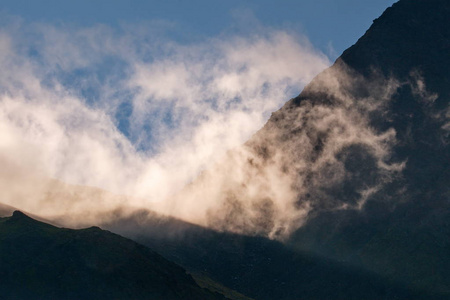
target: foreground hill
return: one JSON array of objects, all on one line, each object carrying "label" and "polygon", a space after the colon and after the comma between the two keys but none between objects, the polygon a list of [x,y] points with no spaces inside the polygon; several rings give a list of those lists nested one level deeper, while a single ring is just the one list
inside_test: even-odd
[{"label": "foreground hill", "polygon": [[225,299],[222,295],[212,293],[199,287],[192,278],[184,269],[169,261],[147,248],[132,241],[96,227],[79,230],[74,230],[55,227],[32,219],[19,211],[15,211],[11,217],[0,218],[0,299],[172,299]]},{"label": "foreground hill", "polygon": [[[232,230],[246,235],[222,233],[143,212],[125,216],[113,214],[118,220],[103,225],[112,230],[137,239],[194,273],[208,276],[255,299],[450,299],[450,107],[450,0],[400,0],[383,14],[357,43],[346,51],[333,66],[315,78],[302,93],[272,115],[266,126],[247,143],[244,156],[231,151],[230,159],[210,172],[206,171],[192,186],[218,187],[210,200],[224,203],[220,209],[210,212],[210,226],[220,230]],[[250,234],[283,239],[282,243]],[[208,193],[197,193],[198,197],[210,197]],[[241,176],[233,176],[242,168]]]}]

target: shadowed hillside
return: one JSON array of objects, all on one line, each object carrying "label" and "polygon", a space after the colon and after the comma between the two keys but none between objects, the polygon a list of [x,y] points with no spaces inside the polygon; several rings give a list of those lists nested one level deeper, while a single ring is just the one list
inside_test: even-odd
[{"label": "shadowed hillside", "polygon": [[[215,186],[221,208],[210,212],[209,224],[212,228],[281,239],[285,245],[258,238],[198,231],[191,238],[182,236],[172,239],[144,230],[141,239],[190,269],[196,271],[205,270],[214,278],[258,299],[294,299],[301,295],[307,299],[381,299],[444,299],[450,297],[450,151],[449,147],[450,111],[450,2],[446,0],[401,0],[385,11],[356,44],[344,52],[334,65],[317,76],[299,96],[287,102],[245,146],[239,153],[231,151],[223,163],[204,173],[192,186],[208,187]],[[197,193],[196,197],[209,197],[207,193]],[[360,278],[363,284],[359,294],[357,288]],[[366,286],[374,278],[382,280]]]},{"label": "shadowed hillside", "polygon": [[196,299],[225,299],[222,295],[212,293],[199,287],[190,275],[186,274],[184,269],[167,260],[147,248],[132,241],[96,227],[79,230],[58,228],[35,220],[16,210],[12,217],[0,218],[0,294],[2,299]]},{"label": "shadowed hillside", "polygon": [[[329,68],[317,76],[299,96],[287,102],[242,148],[228,152],[224,160],[206,170],[176,197],[182,199],[215,201],[207,215],[208,229],[146,211],[113,211],[98,219],[103,227],[140,241],[186,269],[200,281],[204,276],[255,299],[448,299],[450,295],[450,40],[450,0],[400,0],[374,21],[370,29]],[[25,298],[38,293],[54,293],[56,298],[66,297],[85,298],[87,291],[71,287],[94,282],[88,295],[100,295],[101,291],[117,291],[122,298],[140,297],[144,291],[165,299],[206,299],[216,297],[200,289],[182,269],[136,244],[95,228],[76,231],[47,226],[16,213],[13,217],[0,220],[1,249],[6,255],[1,265],[10,264],[0,284],[5,294],[13,290]],[[64,290],[47,290],[43,281],[63,283]],[[114,285],[109,279],[134,279],[130,285]],[[143,261],[148,257],[163,264],[147,268]],[[61,262],[70,273],[58,273],[53,261]],[[24,279],[31,290],[19,289]],[[30,246],[25,254],[21,248],[27,240]],[[92,257],[85,249],[94,249],[98,256]],[[124,261],[128,263],[110,265],[111,261]],[[49,236],[57,237],[52,245]],[[151,284],[143,284],[150,277]],[[31,238],[36,231],[38,239]],[[100,233],[104,238],[94,238]]]},{"label": "shadowed hillside", "polygon": [[[396,137],[391,142],[389,154],[384,160],[385,164],[403,163],[401,171],[382,178],[387,171],[374,164],[376,157],[370,148],[355,149],[353,145],[342,150],[340,154],[346,169],[346,176],[339,187],[333,187],[335,198],[347,204],[362,187],[376,187],[360,208],[355,210],[329,210],[321,208],[311,215],[309,221],[290,238],[290,244],[302,250],[315,253],[375,272],[393,280],[450,296],[450,222],[450,151],[449,147],[450,91],[450,2],[441,0],[415,1],[402,0],[395,4],[384,13],[355,45],[346,50],[330,70],[336,70],[344,66],[367,82],[372,83],[380,78],[391,78],[394,88],[391,97],[378,108],[367,114],[367,122],[378,135],[393,129]],[[304,102],[335,101],[334,96],[326,92],[318,95],[313,82],[300,96],[292,100],[282,109],[281,113],[302,106]],[[373,92],[370,88],[353,85],[345,90],[358,102],[364,102]]]},{"label": "shadowed hillside", "polygon": [[102,225],[106,228],[132,238],[162,254],[167,258],[183,266],[196,277],[206,276],[232,289],[240,292],[255,299],[408,299],[446,299],[428,292],[411,289],[393,280],[389,280],[360,268],[352,267],[344,263],[300,251],[294,251],[282,243],[261,237],[254,237],[236,234],[218,232],[172,218],[165,217],[143,210],[129,215],[124,215],[116,211],[116,220]]}]

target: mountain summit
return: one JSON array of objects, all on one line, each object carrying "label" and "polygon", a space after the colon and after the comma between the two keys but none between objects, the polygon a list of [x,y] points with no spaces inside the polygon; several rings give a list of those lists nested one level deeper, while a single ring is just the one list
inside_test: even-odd
[{"label": "mountain summit", "polygon": [[363,37],[339,57],[334,65],[321,73],[295,98],[290,100],[279,110],[273,113],[266,125],[241,148],[228,153],[225,159],[202,174],[182,197],[195,199],[206,198],[219,204],[208,212],[210,226],[247,234],[265,235],[271,238],[284,239],[308,221],[323,213],[342,212],[346,214],[359,212],[382,216],[405,203],[432,203],[434,207],[445,204],[448,196],[450,116],[449,100],[450,96],[450,61],[449,50],[450,36],[448,15],[450,3],[443,0],[402,0],[390,7],[373,24]]},{"label": "mountain summit", "polygon": [[450,295],[450,222],[450,17],[450,2],[443,0],[401,0],[385,11],[358,42],[343,53],[333,66],[316,77],[299,96],[289,101],[284,107],[274,114],[266,125],[249,143],[250,147],[262,155],[265,162],[280,153],[284,153],[281,166],[290,174],[297,197],[293,200],[293,207],[308,207],[308,216],[303,226],[290,236],[289,244],[295,248],[377,273],[390,280],[441,295]]},{"label": "mountain summit", "polygon": [[[450,299],[450,0],[400,0],[384,12],[358,41],[338,58],[334,65],[317,76],[299,96],[288,101],[242,148],[230,151],[224,159],[206,171],[179,195],[183,198],[215,202],[207,212],[209,227],[234,233],[220,233],[170,219],[159,220],[153,216],[140,212],[108,224],[117,231],[129,229],[127,234],[151,246],[193,273],[210,276],[214,280],[256,299]],[[19,291],[22,298],[53,292],[54,298],[95,298],[101,291],[116,292],[124,298],[140,298],[144,290],[164,299],[214,299],[212,294],[205,294],[182,269],[137,244],[96,228],[74,231],[42,224],[16,212],[13,217],[0,219],[0,250],[7,255],[2,257],[0,273],[0,291],[12,299],[11,291]],[[58,282],[64,289],[47,288],[44,282]],[[115,285],[106,278],[121,279],[122,285]],[[63,263],[64,269],[55,268],[55,261]],[[73,288],[87,285],[90,289]],[[92,255],[85,249],[95,249]],[[25,290],[20,282],[27,282]]]},{"label": "mountain summit", "polygon": [[[205,172],[192,186],[193,191],[206,187],[196,197],[218,200],[220,208],[209,211],[209,225],[213,228],[283,240],[286,247],[300,255],[306,254],[375,275],[393,284],[405,288],[414,294],[395,297],[404,299],[444,299],[450,297],[450,105],[450,0],[400,0],[382,14],[359,40],[339,57],[334,65],[317,76],[299,96],[289,101],[240,149],[229,152],[224,160]],[[314,290],[334,289],[330,282],[321,282],[320,273],[304,265],[304,272],[309,272],[309,281],[300,274],[285,276],[275,272],[268,276],[274,282],[261,286],[249,276],[243,286],[228,280],[247,295],[264,299],[291,299],[295,298],[316,299]],[[266,247],[251,246],[258,241],[239,244],[228,252],[230,256],[244,253],[258,261],[272,260],[266,265],[273,270],[298,264],[287,254],[284,262]],[[239,263],[226,265],[228,269],[249,275],[255,267],[237,259]],[[351,293],[357,290],[353,285],[338,295],[329,295],[331,299],[369,298]],[[195,264],[183,251],[172,248],[181,263],[195,268]],[[211,247],[214,238],[205,236],[202,243]],[[383,297],[388,299],[395,296],[387,291]],[[208,265],[209,270],[214,273],[214,266]],[[281,289],[277,282],[285,283]]]}]

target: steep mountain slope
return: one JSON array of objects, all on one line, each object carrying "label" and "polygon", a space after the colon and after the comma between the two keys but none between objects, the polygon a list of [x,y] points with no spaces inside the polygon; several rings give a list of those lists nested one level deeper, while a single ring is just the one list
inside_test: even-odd
[{"label": "steep mountain slope", "polygon": [[[127,217],[117,214],[118,220],[103,225],[112,230],[137,239],[194,273],[206,275],[255,299],[447,299],[450,295],[450,155],[449,147],[450,125],[450,0],[400,0],[383,14],[357,43],[346,51],[333,66],[316,77],[299,96],[291,100],[271,117],[267,124],[241,149],[230,151],[224,161],[206,171],[181,197],[194,196],[216,200],[222,205],[209,211],[209,225],[219,230],[228,230],[244,234],[223,233],[142,212]],[[264,237],[280,239],[283,244]]]},{"label": "steep mountain slope", "polygon": [[16,210],[12,217],[0,218],[0,294],[2,299],[225,299],[223,296],[201,289],[183,269],[141,245],[112,233],[93,227],[81,230],[58,228],[32,219]]},{"label": "steep mountain slope", "polygon": [[[230,175],[233,169],[241,169],[243,175],[224,179],[217,186],[222,189],[224,208],[215,218],[228,211],[230,218],[240,219],[235,207],[248,211],[245,217],[269,220],[263,225],[256,221],[248,224],[254,231],[276,237],[291,232],[290,224],[306,215],[310,217],[322,211],[368,208],[376,197],[381,211],[390,210],[401,202],[417,200],[421,202],[419,194],[426,190],[437,195],[427,195],[435,201],[448,198],[449,135],[450,59],[449,2],[444,0],[401,0],[386,11],[357,43],[345,52],[334,65],[317,76],[299,96],[287,102],[248,143],[238,165],[235,152],[230,154],[230,159],[220,167]],[[233,229],[236,223],[222,217],[224,226]],[[204,182],[213,183],[206,174]],[[256,187],[267,193],[252,191]],[[277,180],[269,176],[277,176],[283,180]]]},{"label": "steep mountain slope", "polygon": [[[393,280],[399,280],[410,285],[450,295],[450,221],[450,151],[449,147],[450,93],[450,2],[439,0],[425,1],[421,0],[413,1],[403,0],[395,4],[380,17],[360,40],[339,58],[332,70],[347,68],[370,83],[388,76],[395,89],[392,94],[380,107],[367,115],[367,123],[378,135],[393,129],[396,134],[389,147],[389,155],[385,157],[384,164],[403,163],[402,169],[396,174],[392,172],[387,180],[373,183],[381,173],[381,168],[369,165],[374,156],[370,151],[352,150],[344,154],[342,161],[345,165],[346,179],[340,183],[345,190],[334,194],[339,201],[347,202],[361,185],[377,187],[359,210],[318,210],[301,229],[291,237],[290,243],[301,250],[315,253],[375,272]],[[335,101],[330,93],[317,94],[313,82],[301,95],[286,105],[282,112],[302,106],[305,101]],[[345,89],[357,101],[366,101],[373,91],[353,85]]]},{"label": "steep mountain slope", "polygon": [[[368,274],[396,286],[400,284],[413,293],[390,293],[388,288],[379,288],[380,293],[355,294],[355,288],[343,287],[342,299],[380,298],[393,299],[397,298],[416,299],[426,294],[427,299],[450,298],[450,153],[449,149],[450,119],[450,0],[400,0],[379,17],[362,38],[339,58],[333,66],[317,76],[299,95],[273,114],[265,126],[241,149],[230,152],[223,162],[206,171],[192,186],[192,191],[206,187],[194,196],[218,200],[222,207],[210,211],[210,226],[218,229],[282,239],[290,249],[264,239],[199,233],[192,241],[184,237],[172,240],[147,232],[146,242],[153,245],[161,244],[158,250],[194,270],[205,268],[214,277],[257,299],[291,299],[303,294],[306,299],[323,299],[328,297],[322,292],[354,282]],[[331,267],[314,269],[308,260],[313,258]],[[239,279],[245,278],[245,287],[233,282],[233,274],[237,274]],[[342,270],[352,270],[357,276],[345,276]],[[264,263],[264,258],[276,261],[273,265]],[[193,248],[202,255],[187,254]],[[336,283],[330,273],[343,280]],[[287,288],[280,288],[280,282],[284,282]]]}]

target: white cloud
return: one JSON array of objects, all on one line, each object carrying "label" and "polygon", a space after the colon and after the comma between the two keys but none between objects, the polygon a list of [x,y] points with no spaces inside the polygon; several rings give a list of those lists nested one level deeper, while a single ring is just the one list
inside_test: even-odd
[{"label": "white cloud", "polygon": [[[396,143],[396,131],[391,128],[380,132],[371,125],[371,114],[383,115],[399,84],[395,80],[379,77],[368,81],[342,65],[337,65],[318,76],[298,105],[290,103],[274,114],[269,122],[246,146],[230,152],[226,157],[210,168],[190,186],[178,194],[171,212],[184,217],[188,215],[196,217],[214,228],[250,234],[266,235],[272,238],[283,238],[303,224],[312,211],[344,209],[361,209],[368,200],[398,175],[404,167],[404,162],[390,163],[391,152]],[[360,88],[360,93],[352,92],[355,87]],[[370,93],[361,92],[362,87],[366,88]],[[203,220],[204,211],[207,211],[207,219]],[[217,199],[212,204],[208,199]]]},{"label": "white cloud", "polygon": [[[306,38],[268,28],[245,36],[223,36],[192,45],[181,44],[165,39],[160,32],[134,25],[118,30],[100,26],[79,29],[68,26],[58,28],[43,24],[33,25],[22,24],[2,30],[0,37],[0,65],[3,71],[0,77],[0,159],[9,170],[1,173],[4,186],[1,192],[2,202],[39,214],[50,215],[54,214],[92,212],[110,209],[127,201],[129,205],[165,209],[173,205],[177,211],[186,204],[193,212],[199,207],[193,202],[173,202],[168,199],[231,149],[239,146],[264,124],[270,113],[278,108],[290,97],[295,95],[315,75],[329,64],[327,57],[313,49]],[[115,193],[130,195],[128,199],[103,195],[97,199],[79,196],[69,188],[65,197],[54,181],[49,182],[41,178],[54,178],[68,183],[99,187]],[[131,107],[119,121],[115,117],[125,101]],[[128,136],[124,135],[117,126],[123,121],[127,124]],[[281,185],[286,184],[274,173],[271,178]],[[215,198],[201,200],[214,204]]]}]

